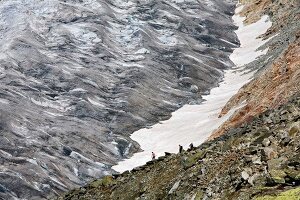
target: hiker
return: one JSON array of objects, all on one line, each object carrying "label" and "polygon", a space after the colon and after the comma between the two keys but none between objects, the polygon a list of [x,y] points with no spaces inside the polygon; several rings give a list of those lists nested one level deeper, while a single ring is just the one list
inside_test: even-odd
[{"label": "hiker", "polygon": [[189,146],[189,151],[192,151],[194,147],[192,142]]},{"label": "hiker", "polygon": [[155,158],[155,154],[156,153],[152,152],[152,160],[156,159]]},{"label": "hiker", "polygon": [[183,146],[179,145],[179,153],[182,153],[183,149]]}]

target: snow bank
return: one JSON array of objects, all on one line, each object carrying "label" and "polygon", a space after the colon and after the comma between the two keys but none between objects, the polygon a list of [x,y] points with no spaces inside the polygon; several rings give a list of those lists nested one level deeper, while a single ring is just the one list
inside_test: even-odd
[{"label": "snow bank", "polygon": [[235,24],[239,27],[236,33],[240,41],[241,46],[235,50],[229,58],[235,63],[236,67],[225,72],[224,81],[217,87],[211,90],[210,94],[203,97],[206,101],[199,105],[186,105],[173,113],[170,119],[155,125],[149,129],[142,129],[132,134],[131,138],[139,143],[143,152],[136,153],[129,159],[124,160],[118,163],[113,169],[119,172],[122,172],[144,164],[151,159],[151,151],[155,152],[157,156],[162,156],[166,152],[178,153],[178,145],[181,144],[186,149],[191,142],[195,145],[199,145],[205,141],[215,129],[219,127],[222,123],[228,119],[237,108],[233,109],[226,115],[221,118],[217,118],[222,108],[230,98],[232,96],[246,83],[251,79],[253,73],[243,74],[245,72],[237,72],[236,69],[243,69],[242,66],[253,61],[259,56],[265,54],[267,50],[261,51],[256,51],[256,49],[265,43],[262,39],[258,39],[257,37],[266,32],[268,28],[272,25],[267,16],[263,16],[259,21],[250,25],[244,26],[243,23],[244,18],[237,15],[242,8],[241,6],[236,9],[236,14],[233,18]]}]

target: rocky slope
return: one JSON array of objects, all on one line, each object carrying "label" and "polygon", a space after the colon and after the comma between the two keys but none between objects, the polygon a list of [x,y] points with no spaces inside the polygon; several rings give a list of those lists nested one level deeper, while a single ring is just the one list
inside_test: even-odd
[{"label": "rocky slope", "polygon": [[213,138],[223,134],[225,130],[229,129],[249,120],[255,116],[271,108],[274,108],[288,101],[289,97],[300,91],[300,22],[300,1],[296,0],[287,1],[285,0],[276,0],[272,1],[266,0],[259,0],[255,1],[245,1],[245,6],[241,14],[246,17],[245,23],[250,23],[257,20],[261,14],[268,14],[271,18],[273,25],[265,35],[264,38],[273,38],[266,44],[269,48],[268,53],[256,62],[251,63],[248,67],[250,69],[259,69],[254,79],[239,90],[237,94],[233,96],[225,106],[220,114],[221,117],[234,107],[244,101],[245,105],[240,109],[210,137]]},{"label": "rocky slope", "polygon": [[0,0],[0,89],[0,199],[27,198],[44,198],[83,184],[94,178],[100,177],[111,172],[110,166],[120,159],[129,155],[138,150],[138,145],[129,139],[129,135],[134,131],[169,117],[171,112],[185,104],[201,102],[201,95],[220,81],[223,75],[223,70],[233,65],[228,57],[234,47],[238,46],[231,17],[233,13],[236,1],[232,0],[207,0],[203,1],[193,0],[133,0],[129,1],[119,0]]},{"label": "rocky slope", "polygon": [[149,162],[145,165],[119,175],[107,176],[101,180],[97,180],[84,187],[72,191],[59,199],[131,199],[207,199],[241,200],[254,199],[279,199],[300,200],[300,94],[297,94],[287,103],[274,110],[269,110],[258,116],[250,123],[246,123],[236,129],[232,129],[222,136],[212,141],[203,144],[191,151],[186,151],[180,154],[171,154]]}]

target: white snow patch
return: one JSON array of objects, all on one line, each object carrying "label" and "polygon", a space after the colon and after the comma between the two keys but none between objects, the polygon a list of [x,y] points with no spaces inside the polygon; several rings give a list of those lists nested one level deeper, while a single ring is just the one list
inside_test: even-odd
[{"label": "white snow patch", "polygon": [[73,151],[72,151],[70,155],[70,157],[71,157],[78,160],[78,161],[88,163],[96,167],[102,168],[106,166],[102,163],[98,162],[96,162],[88,158],[77,152]]},{"label": "white snow patch", "polygon": [[31,101],[35,104],[43,107],[52,108],[58,110],[62,112],[64,112],[68,110],[69,102],[69,100],[60,100],[54,101],[54,102],[49,100],[45,98],[41,98],[38,100],[33,99],[35,98],[30,98]]},{"label": "white snow patch", "polygon": [[149,50],[145,48],[143,48],[139,49],[139,50],[134,53],[136,54],[148,54],[151,52]]},{"label": "white snow patch", "polygon": [[76,88],[69,91],[72,92],[86,92],[88,91],[82,88]]},{"label": "white snow patch", "polygon": [[267,16],[263,16],[259,21],[253,24],[245,26],[243,24],[244,18],[237,15],[241,7],[236,8],[236,15],[233,17],[234,23],[240,27],[236,32],[241,43],[241,47],[234,50],[230,58],[235,63],[236,68],[226,71],[224,77],[224,81],[220,83],[219,87],[213,88],[209,95],[203,96],[206,101],[199,105],[186,105],[173,113],[171,119],[158,123],[149,129],[145,128],[137,131],[132,134],[131,138],[139,143],[143,152],[136,153],[129,159],[123,160],[112,168],[118,172],[122,172],[144,164],[151,159],[151,151],[155,152],[157,156],[162,156],[166,152],[177,153],[179,143],[186,149],[191,142],[197,146],[204,142],[210,135],[215,130],[235,112],[235,110],[243,106],[242,104],[231,110],[222,118],[218,118],[220,111],[230,98],[246,83],[251,80],[254,72],[251,73],[239,72],[235,69],[243,69],[242,66],[253,61],[259,56],[265,54],[266,50],[257,52],[256,49],[265,43],[262,39],[256,38],[266,32],[269,27],[271,27],[271,23]]},{"label": "white snow patch", "polygon": [[231,45],[235,46],[237,45],[224,39],[219,39],[222,41],[226,43]]},{"label": "white snow patch", "polygon": [[30,159],[29,158],[25,160],[27,160],[27,161],[35,165],[39,165],[38,164],[36,160],[36,158]]},{"label": "white snow patch", "polygon": [[90,99],[92,98],[87,98],[90,103],[95,106],[105,108],[106,106],[96,100]]},{"label": "white snow patch", "polygon": [[9,104],[9,101],[5,99],[0,98],[0,103],[3,104]]},{"label": "white snow patch", "polygon": [[261,38],[257,38],[257,37],[266,32],[267,29],[271,27],[272,23],[269,20],[268,16],[266,15],[262,16],[260,20],[255,23],[245,26],[244,26],[243,22],[245,18],[235,15],[236,16],[233,16],[234,23],[240,28],[236,31],[235,31],[238,36],[240,41],[241,41],[241,45],[240,48],[235,49],[235,51],[231,54],[230,59],[235,63],[237,67],[240,67],[251,62],[257,58],[259,56],[264,55],[267,51],[268,50],[260,51],[256,51],[259,47],[266,43],[269,40],[264,40],[264,42]]},{"label": "white snow patch", "polygon": [[59,117],[64,116],[62,114],[49,112],[50,111],[44,111],[44,114],[45,112],[48,116],[53,117]]}]

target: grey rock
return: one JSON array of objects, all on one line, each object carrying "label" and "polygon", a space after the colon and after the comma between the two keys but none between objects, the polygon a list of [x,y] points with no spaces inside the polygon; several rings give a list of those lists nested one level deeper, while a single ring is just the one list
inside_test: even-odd
[{"label": "grey rock", "polygon": [[261,159],[262,158],[256,155],[255,154],[252,158],[253,165],[254,164],[261,165],[262,164]]},{"label": "grey rock", "polygon": [[70,156],[72,152],[72,149],[70,147],[64,146],[63,149],[63,155],[68,156]]},{"label": "grey rock", "polygon": [[248,173],[249,172],[244,171],[241,173],[241,177],[245,180],[248,180],[250,176]]},{"label": "grey rock", "polygon": [[194,85],[191,85],[190,89],[192,91],[190,92],[197,93],[199,90],[198,86]]},{"label": "grey rock", "polygon": [[251,176],[248,180],[248,183],[253,186],[259,186],[257,187],[261,186],[264,186],[266,184],[266,180],[264,176],[262,174],[256,173],[255,174]]},{"label": "grey rock", "polygon": [[265,138],[262,142],[262,143],[264,147],[268,147],[269,146],[271,142],[270,142],[269,138]]},{"label": "grey rock", "polygon": [[281,145],[286,146],[291,142],[291,138],[288,136],[287,136],[283,138],[280,143]]},{"label": "grey rock", "polygon": [[165,152],[165,156],[168,156],[173,155],[171,153],[167,152]]},{"label": "grey rock", "polygon": [[180,180],[174,183],[174,184],[168,193],[168,194],[172,194],[176,191],[180,184]]},{"label": "grey rock", "polygon": [[262,160],[266,161],[269,160],[273,159],[278,157],[278,154],[275,148],[276,147],[264,147],[262,150]]}]

